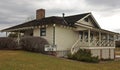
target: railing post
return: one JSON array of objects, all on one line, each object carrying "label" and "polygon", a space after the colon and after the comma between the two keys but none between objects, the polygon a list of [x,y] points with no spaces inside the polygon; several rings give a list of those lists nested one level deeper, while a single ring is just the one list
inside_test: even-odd
[{"label": "railing post", "polygon": [[84,39],[85,35],[83,30],[83,33],[82,44],[83,42],[82,47],[84,44]]},{"label": "railing post", "polygon": [[88,29],[88,46],[90,46],[90,29]]}]

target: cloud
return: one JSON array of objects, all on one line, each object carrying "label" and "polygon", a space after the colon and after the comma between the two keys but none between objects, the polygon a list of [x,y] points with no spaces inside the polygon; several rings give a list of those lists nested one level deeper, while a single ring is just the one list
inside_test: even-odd
[{"label": "cloud", "polygon": [[94,5],[102,5],[110,7],[120,7],[120,0],[114,1],[116,0],[86,0],[87,3]]},{"label": "cloud", "polygon": [[51,0],[30,0],[32,1],[26,0],[21,0],[23,1],[17,0],[1,0],[0,3],[0,24],[6,24],[7,27],[7,24],[12,24],[16,23],[18,24],[22,22],[22,21],[25,22],[22,20],[26,20],[26,18],[32,15],[33,16],[35,16],[35,10],[41,8],[45,8],[47,12],[46,13],[47,16],[60,15],[62,14],[60,13],[68,13],[72,12],[71,13],[75,11],[74,9],[76,9],[74,8],[78,6],[71,6],[74,5],[79,1],[77,0],[68,1],[70,0],[64,0],[64,2],[60,0],[53,0],[55,1]]},{"label": "cloud", "polygon": [[115,10],[120,8],[120,0],[114,1],[116,0],[85,0],[86,4],[87,4],[93,7],[93,8],[100,9],[102,11],[108,11]]},{"label": "cloud", "polygon": [[[113,23],[115,21],[111,21],[108,19],[106,19],[111,17],[111,18],[116,21],[116,18],[120,18],[115,15],[118,15],[120,11],[120,1],[118,0],[119,1],[109,0],[21,0],[23,1],[19,0],[0,0],[0,29],[3,29],[11,26],[20,24],[24,22],[27,18],[27,17],[31,16],[35,16],[35,12],[37,8],[38,9],[42,8],[46,9],[46,16],[62,16],[62,13],[65,13],[65,16],[69,15],[73,15],[82,13],[87,12],[93,12],[93,14],[98,21],[98,22],[104,29],[104,24],[109,21],[109,23]],[[107,27],[107,23],[105,28],[112,29],[111,27]],[[116,17],[113,18],[113,16],[116,16]],[[119,22],[118,19],[117,22]]]}]

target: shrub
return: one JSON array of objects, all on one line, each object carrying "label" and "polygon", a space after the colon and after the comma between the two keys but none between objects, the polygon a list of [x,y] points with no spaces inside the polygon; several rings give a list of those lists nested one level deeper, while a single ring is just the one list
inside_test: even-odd
[{"label": "shrub", "polygon": [[18,33],[11,33],[7,36],[13,38],[17,38],[18,37]]},{"label": "shrub", "polygon": [[103,59],[103,58],[100,60],[105,61],[113,61],[115,59]]},{"label": "shrub", "polygon": [[116,43],[115,41],[116,47],[120,47],[120,41],[116,41]]},{"label": "shrub", "polygon": [[16,41],[12,38],[6,37],[0,37],[0,49],[8,49],[12,50],[17,49],[18,46]]},{"label": "shrub", "polygon": [[49,43],[43,38],[37,37],[23,37],[20,41],[20,45],[23,50],[31,51],[34,52],[38,52],[45,53],[44,48],[45,45]]},{"label": "shrub", "polygon": [[88,50],[79,49],[76,53],[73,54],[73,55],[69,53],[68,56],[69,59],[78,60],[78,61],[91,62],[98,63],[99,61],[98,57],[92,57],[91,52]]}]

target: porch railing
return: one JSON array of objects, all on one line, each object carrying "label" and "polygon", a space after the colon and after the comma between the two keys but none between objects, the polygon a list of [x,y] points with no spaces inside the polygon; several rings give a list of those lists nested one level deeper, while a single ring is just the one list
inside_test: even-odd
[{"label": "porch railing", "polygon": [[91,42],[90,45],[90,46],[97,47],[97,46],[100,47],[113,47],[114,45],[114,41],[112,41],[104,40],[100,41],[95,40]]},{"label": "porch railing", "polygon": [[73,45],[71,49],[71,52],[72,54],[78,51],[79,47],[79,45],[80,39],[78,39]]},{"label": "porch railing", "polygon": [[71,52],[72,54],[78,51],[80,47],[90,47],[88,46],[95,47],[114,47],[114,41],[102,40],[101,41],[95,40],[91,41],[90,44],[86,41],[81,41],[83,40],[78,39],[73,46],[72,45]]}]

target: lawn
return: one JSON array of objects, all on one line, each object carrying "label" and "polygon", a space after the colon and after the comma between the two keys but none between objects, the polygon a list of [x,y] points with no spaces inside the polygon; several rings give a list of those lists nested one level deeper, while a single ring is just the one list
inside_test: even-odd
[{"label": "lawn", "polygon": [[11,51],[4,50],[0,51],[0,70],[120,70],[120,61],[112,61],[97,63],[89,63],[74,61],[66,59],[61,58],[57,58],[52,56],[45,55],[37,53],[34,53],[22,51]]}]

